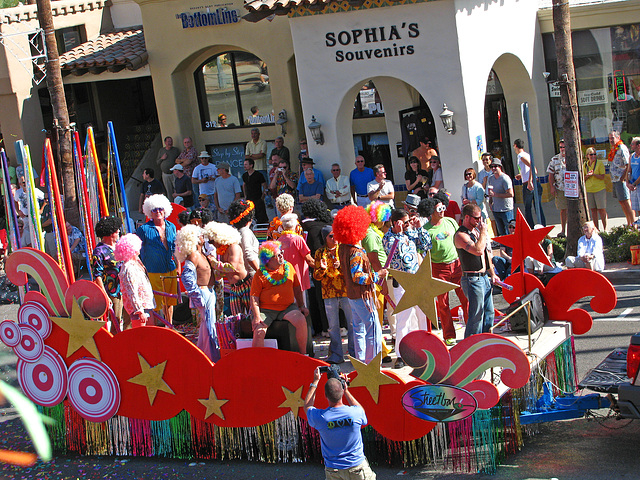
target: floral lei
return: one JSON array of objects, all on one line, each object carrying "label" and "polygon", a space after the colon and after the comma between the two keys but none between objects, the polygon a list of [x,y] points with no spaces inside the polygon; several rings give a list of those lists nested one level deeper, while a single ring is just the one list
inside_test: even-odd
[{"label": "floral lei", "polygon": [[608,160],[610,163],[613,162],[614,156],[615,158],[616,153],[620,146],[624,142],[621,140],[619,140],[611,149],[608,155]]},{"label": "floral lei", "polygon": [[265,267],[260,267],[260,271],[271,285],[276,286],[280,285],[286,282],[289,276],[290,272],[290,266],[289,262],[285,262],[284,267],[284,275],[282,279],[278,280],[274,280],[272,276],[268,273]]},{"label": "floral lei", "polygon": [[231,245],[221,245],[221,246],[216,248],[216,253],[221,257],[223,257],[230,246]]}]

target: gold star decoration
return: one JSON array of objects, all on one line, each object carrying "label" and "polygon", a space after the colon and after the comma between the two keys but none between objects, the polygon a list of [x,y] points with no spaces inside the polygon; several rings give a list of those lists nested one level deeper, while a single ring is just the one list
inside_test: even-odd
[{"label": "gold star decoration", "polygon": [[205,419],[215,413],[219,417],[223,420],[225,420],[225,417],[223,413],[221,407],[229,401],[226,399],[218,399],[214,390],[211,386],[209,396],[207,399],[198,399],[198,403],[199,402],[206,407]]},{"label": "gold star decoration", "polygon": [[302,386],[298,388],[295,392],[290,390],[283,386],[282,385],[282,389],[286,399],[283,403],[279,405],[279,408],[283,408],[282,407],[291,409],[291,410],[295,417],[298,417],[299,408],[304,407],[305,402],[302,396]]},{"label": "gold star decoration", "polygon": [[94,358],[100,360],[100,354],[93,338],[95,334],[106,324],[104,322],[93,320],[86,320],[74,297],[72,307],[71,318],[50,316],[49,319],[69,334],[69,337],[66,357],[69,357],[82,347],[86,348]]},{"label": "gold star decoration", "polygon": [[163,379],[163,376],[167,361],[166,360],[152,367],[150,365],[142,356],[139,352],[138,356],[141,368],[141,373],[129,379],[129,382],[146,387],[150,404],[152,406],[158,391],[161,391],[175,395],[173,391]]},{"label": "gold star decoration", "polygon": [[379,387],[383,385],[400,383],[398,381],[381,372],[381,366],[382,352],[379,352],[368,365],[352,357],[349,357],[352,365],[357,372],[357,376],[350,382],[350,387],[366,387],[374,401],[377,405],[379,397]]},{"label": "gold star decoration", "polygon": [[398,282],[404,288],[405,292],[394,310],[394,314],[405,310],[415,306],[419,307],[437,329],[437,320],[436,297],[460,286],[456,284],[438,279],[432,277],[432,269],[430,252],[427,253],[417,272],[413,274],[396,270],[390,270],[390,273]]}]

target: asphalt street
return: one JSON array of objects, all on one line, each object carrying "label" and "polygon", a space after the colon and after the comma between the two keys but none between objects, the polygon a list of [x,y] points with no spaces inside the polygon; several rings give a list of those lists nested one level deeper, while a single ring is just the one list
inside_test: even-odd
[{"label": "asphalt street", "polygon": [[[537,434],[525,437],[524,446],[520,452],[507,458],[495,475],[472,474],[436,471],[425,468],[374,468],[378,479],[404,478],[417,479],[471,479],[557,480],[635,479],[640,478],[640,461],[637,454],[637,447],[640,443],[640,422],[614,419],[602,408],[588,418],[539,425]],[[200,462],[154,458],[129,458],[57,456],[52,462],[29,469],[23,469],[0,465],[0,479],[235,479],[324,479],[322,466],[315,464],[274,465],[243,462]],[[618,301],[616,308],[606,315],[594,314],[594,326],[586,335],[575,337],[579,378],[584,377],[588,370],[594,367],[614,348],[628,344],[630,335],[640,330],[640,307],[637,294],[640,284],[625,283],[616,286]],[[30,446],[25,437],[21,422],[10,407],[0,409],[0,448],[28,450]],[[0,345],[0,379],[16,384],[14,355],[5,347]],[[0,306],[0,319],[15,318],[17,306]],[[588,310],[589,298],[576,304]],[[496,297],[498,309],[506,305]]]}]

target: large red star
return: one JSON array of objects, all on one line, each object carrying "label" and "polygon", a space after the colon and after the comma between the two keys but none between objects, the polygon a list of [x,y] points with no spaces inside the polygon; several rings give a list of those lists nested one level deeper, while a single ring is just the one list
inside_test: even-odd
[{"label": "large red star", "polygon": [[530,228],[520,210],[521,209],[517,209],[516,228],[514,234],[497,237],[494,240],[506,246],[513,248],[511,268],[513,272],[516,268],[520,267],[523,273],[524,267],[523,262],[526,257],[531,257],[547,265],[552,266],[548,257],[542,248],[540,243],[553,228],[553,226],[545,227],[534,230]]}]

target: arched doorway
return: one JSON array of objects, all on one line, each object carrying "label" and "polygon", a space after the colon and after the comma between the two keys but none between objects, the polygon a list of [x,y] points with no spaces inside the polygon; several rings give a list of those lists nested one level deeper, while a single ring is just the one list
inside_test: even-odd
[{"label": "arched doorway", "polygon": [[502,159],[505,172],[512,178],[514,177],[514,169],[512,159],[511,143],[508,126],[509,124],[508,118],[507,105],[502,86],[498,77],[495,71],[491,70],[487,82],[485,97],[485,126],[486,150],[495,157]]}]

